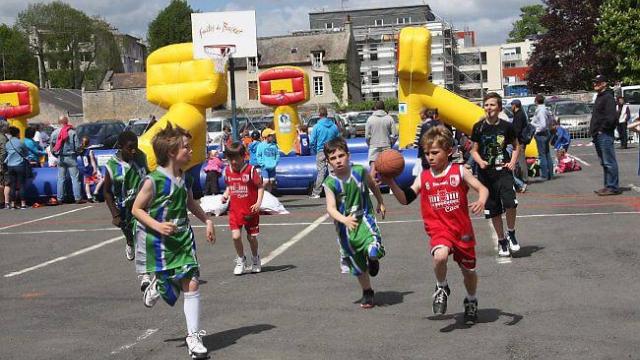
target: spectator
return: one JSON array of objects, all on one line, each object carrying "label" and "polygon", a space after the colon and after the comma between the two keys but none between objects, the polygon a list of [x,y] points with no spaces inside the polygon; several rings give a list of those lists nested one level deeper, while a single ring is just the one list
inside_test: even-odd
[{"label": "spectator", "polygon": [[432,109],[434,110],[424,108],[420,113],[420,116],[422,121],[417,127],[416,132],[416,136],[414,140],[414,147],[417,147],[418,151],[418,157],[420,160],[421,168],[416,170],[416,176],[420,174],[422,170],[429,169],[429,164],[428,160],[425,156],[423,147],[420,145],[422,137],[427,133],[429,129],[438,125],[442,125],[440,121],[436,119],[437,113],[437,109]]},{"label": "spectator", "polygon": [[218,184],[218,180],[221,175],[223,164],[222,160],[218,156],[218,150],[214,149],[209,152],[209,154],[206,165],[204,168],[206,174],[205,187],[205,195],[216,195],[220,193]]},{"label": "spectator", "polygon": [[561,126],[559,121],[555,121],[552,127],[552,132],[555,132],[551,142],[553,145],[556,151],[562,149],[567,152],[571,141],[571,137],[569,133],[565,128]]},{"label": "spectator", "polygon": [[310,143],[309,145],[308,125],[303,124],[298,127],[298,133],[295,141],[295,145],[296,153],[301,156],[307,156],[311,154]]},{"label": "spectator", "polygon": [[522,138],[522,132],[526,127],[528,123],[527,117],[522,109],[522,105],[520,100],[516,99],[511,102],[511,108],[514,115],[512,124],[517,137],[519,141],[521,147],[517,161],[520,169],[520,174],[519,178],[526,184],[528,181],[528,167],[526,163],[526,159],[525,150],[527,145],[523,143]]},{"label": "spectator", "polygon": [[617,99],[616,109],[618,120],[617,128],[621,144],[620,149],[627,149],[628,138],[628,134],[627,125],[631,117],[629,106],[625,104],[624,98],[620,95]]},{"label": "spectator", "polygon": [[[102,186],[104,180],[97,164],[97,161],[93,150],[89,149],[90,140],[88,136],[84,136],[81,141],[81,148],[80,153],[77,159],[78,163],[78,168],[82,176],[85,189],[85,194],[89,202],[93,203],[97,201],[97,196]],[[93,192],[91,190],[91,186],[95,186]]]},{"label": "spectator", "polygon": [[328,113],[326,106],[319,106],[319,114],[320,118],[311,131],[310,138],[311,149],[316,152],[316,164],[317,172],[316,181],[312,192],[311,197],[315,199],[320,198],[320,194],[322,190],[322,185],[327,175],[328,167],[326,157],[324,153],[324,144],[329,141],[339,137],[339,132],[337,127],[334,122],[327,118]]},{"label": "spectator", "polygon": [[616,106],[612,91],[608,86],[607,80],[603,75],[599,75],[594,78],[593,83],[594,90],[598,92],[594,104],[590,127],[590,132],[593,138],[593,141],[604,172],[604,187],[594,191],[597,195],[603,196],[612,195],[617,195],[621,193],[619,186],[618,167],[614,147],[614,129],[616,128],[618,117],[616,111]]},{"label": "spectator", "polygon": [[17,208],[15,204],[18,194],[21,201],[20,209],[27,209],[25,195],[28,165],[26,158],[27,149],[21,141],[19,137],[20,133],[19,129],[15,127],[9,127],[8,132],[8,140],[5,145],[6,155],[4,162],[7,166],[8,182],[10,190],[8,197],[5,197],[5,209]]},{"label": "spectator", "polygon": [[5,134],[7,133],[9,127],[7,121],[0,120],[0,209],[5,207],[5,203],[9,203],[9,192],[10,188],[8,185],[8,180],[7,167],[5,164],[6,155],[6,150],[5,146],[8,140]]},{"label": "spectator", "polygon": [[221,137],[221,142],[219,147],[220,151],[224,152],[225,149],[232,144],[233,140],[232,138],[231,129],[228,125],[224,125],[223,128],[223,133]]},{"label": "spectator", "polygon": [[64,199],[64,184],[67,176],[71,176],[72,187],[74,199],[77,204],[82,204],[87,202],[82,197],[80,180],[76,157],[80,148],[75,129],[69,123],[67,116],[60,116],[58,122],[62,127],[53,132],[51,137],[52,149],[52,154],[58,158],[57,195],[57,200],[60,205]]},{"label": "spectator", "polygon": [[[628,124],[628,129],[638,134],[640,134],[640,116],[633,121],[633,122]],[[639,177],[640,175],[640,150],[639,148],[638,164],[638,168],[637,173]]]},{"label": "spectator", "polygon": [[367,120],[365,126],[365,140],[369,148],[368,155],[368,160],[370,168],[371,178],[376,179],[375,161],[380,153],[390,148],[395,142],[398,136],[393,118],[386,112],[384,101],[377,101],[374,106],[374,112]]},{"label": "spectator", "polygon": [[261,136],[259,131],[258,130],[254,130],[251,135],[252,141],[247,148],[249,153],[249,164],[259,169],[258,165],[257,156],[257,150],[260,143]]},{"label": "spectator", "polygon": [[42,127],[41,124],[35,124],[34,127],[35,129],[35,133],[33,137],[33,140],[40,145],[43,149],[47,147],[49,143],[50,138],[48,134],[46,132],[42,131]]},{"label": "spectator", "polygon": [[550,132],[549,128],[552,121],[552,116],[544,104],[544,96],[538,94],[535,98],[536,107],[535,114],[530,123],[535,126],[536,130],[534,137],[536,141],[540,166],[540,175],[542,181],[551,180],[553,171],[552,169],[553,163],[550,152]]},{"label": "spectator", "polygon": [[25,135],[24,144],[27,150],[27,155],[26,157],[32,167],[39,167],[41,163],[40,161],[41,157],[46,156],[46,152],[41,146],[34,138],[36,133],[36,129],[34,127],[30,127],[25,130]]},{"label": "spectator", "polygon": [[265,128],[262,132],[263,142],[258,146],[256,155],[258,164],[261,170],[261,174],[263,181],[264,190],[273,193],[273,187],[276,181],[276,168],[278,164],[280,156],[280,152],[275,139],[275,131],[269,128]]}]

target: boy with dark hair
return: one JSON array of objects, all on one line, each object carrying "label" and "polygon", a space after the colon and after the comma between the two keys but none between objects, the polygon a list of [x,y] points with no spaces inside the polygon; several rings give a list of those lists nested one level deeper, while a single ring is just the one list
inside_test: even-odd
[{"label": "boy with dark hair", "polygon": [[196,256],[195,237],[189,222],[188,210],[205,224],[207,240],[211,243],[215,243],[215,231],[212,220],[207,216],[193,196],[192,189],[193,179],[182,170],[191,161],[192,151],[190,143],[191,135],[183,129],[168,123],[165,129],[158,132],[152,141],[152,146],[157,159],[158,168],[146,176],[133,205],[132,212],[136,219],[136,266],[139,272],[155,272],[155,278],[145,291],[143,299],[145,306],[152,307],[161,296],[172,307],[177,301],[180,291],[184,291],[184,311],[187,327],[186,341],[188,352],[193,358],[202,359],[207,358],[207,351],[202,342],[202,337],[205,333],[199,326],[200,307],[199,278],[199,266]]},{"label": "boy with dark hair", "polygon": [[[511,123],[501,120],[498,116],[502,110],[502,97],[496,93],[492,92],[486,95],[483,102],[484,104],[485,116],[473,126],[471,139],[473,143],[471,154],[478,166],[478,178],[483,185],[489,189],[489,196],[485,208],[485,218],[491,219],[498,239],[498,257],[508,257],[513,253],[519,251],[520,247],[515,235],[516,209],[518,204],[514,188],[513,172],[521,149],[515,132]],[[507,232],[504,232],[502,216],[506,212]],[[510,143],[513,147],[513,153],[509,154],[507,147]]]},{"label": "boy with dark hair", "polygon": [[[259,212],[264,192],[262,179],[258,170],[252,165],[244,162],[245,148],[241,143],[232,143],[225,151],[225,155],[229,163],[224,172],[224,177],[226,188],[223,197],[224,201],[229,200],[229,224],[235,249],[237,254],[236,265],[234,269],[234,275],[240,275],[250,270],[253,274],[261,272],[261,264],[258,252],[258,244],[257,237],[259,233]],[[249,270],[242,243],[242,227],[245,228],[252,255],[252,265]]]},{"label": "boy with dark hair", "polygon": [[[421,203],[421,208],[425,229],[430,238],[431,253],[437,282],[433,299],[433,313],[441,315],[446,313],[448,299],[450,292],[447,280],[447,263],[449,254],[453,254],[453,258],[458,264],[462,272],[467,293],[464,302],[464,320],[469,326],[477,321],[477,305],[476,292],[478,279],[476,272],[475,237],[468,208],[477,214],[481,213],[488,196],[488,191],[463,164],[452,164],[449,160],[454,150],[453,134],[443,126],[437,126],[428,130],[423,137],[421,143],[431,167],[422,171],[410,188],[401,189],[393,178],[383,177],[382,181],[389,185],[396,199],[403,205],[409,205],[419,194]],[[469,186],[479,193],[479,200],[467,205],[467,194]]]},{"label": "boy with dark hair", "polygon": [[351,273],[356,276],[363,291],[361,307],[366,309],[374,306],[374,292],[371,285],[369,276],[375,277],[379,271],[379,259],[383,257],[385,252],[369,194],[370,188],[377,201],[376,211],[385,217],[385,209],[381,193],[370,174],[362,165],[351,165],[349,151],[344,138],[337,138],[327,142],[324,146],[324,154],[334,171],[326,178],[323,184],[326,196],[327,211],[334,220],[342,255],[347,258]]}]

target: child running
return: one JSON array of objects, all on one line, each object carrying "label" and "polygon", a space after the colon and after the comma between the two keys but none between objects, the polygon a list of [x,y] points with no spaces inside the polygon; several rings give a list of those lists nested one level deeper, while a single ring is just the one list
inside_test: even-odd
[{"label": "child running", "polygon": [[136,220],[136,266],[139,272],[154,272],[156,277],[145,291],[143,298],[145,306],[152,307],[161,296],[172,307],[177,301],[180,291],[184,291],[184,311],[187,327],[186,341],[188,352],[195,359],[206,359],[207,351],[202,342],[202,336],[206,333],[200,330],[199,319],[200,314],[199,267],[197,259],[194,233],[189,223],[188,210],[206,225],[207,240],[211,243],[215,243],[215,231],[212,220],[208,218],[192,194],[193,179],[181,170],[190,162],[192,156],[191,135],[183,129],[168,123],[165,129],[158,132],[152,141],[152,146],[157,159],[158,168],[145,178],[133,205],[132,213]]},{"label": "child running", "polygon": [[368,171],[362,165],[351,165],[349,151],[344,138],[336,138],[324,144],[324,154],[334,171],[325,180],[323,184],[326,196],[327,212],[334,219],[342,256],[346,257],[351,273],[356,276],[363,292],[361,307],[366,309],[374,307],[374,291],[371,285],[370,276],[375,277],[379,271],[379,259],[383,257],[385,253],[379,228],[377,224],[371,200],[369,196],[370,188],[377,201],[376,211],[384,218],[385,214],[385,209],[381,193]]},{"label": "child running", "polygon": [[[408,205],[420,194],[421,209],[425,230],[430,238],[430,245],[436,279],[436,284],[432,307],[434,314],[441,315],[446,313],[447,303],[450,292],[447,280],[447,263],[449,254],[453,254],[453,258],[458,264],[462,272],[467,293],[464,303],[464,322],[468,325],[476,324],[478,303],[476,296],[478,278],[476,272],[475,237],[468,211],[468,207],[476,214],[482,214],[489,191],[461,164],[452,164],[449,159],[453,152],[453,137],[450,131],[443,126],[437,126],[427,130],[420,143],[428,160],[430,168],[423,171],[410,188],[401,189],[392,178],[383,177],[382,181],[389,185],[396,199],[403,205]],[[479,193],[479,200],[468,205],[467,198],[468,186]]]},{"label": "child running", "polygon": [[259,233],[259,212],[263,197],[264,191],[262,179],[258,170],[253,166],[244,162],[245,148],[241,143],[235,142],[225,149],[225,155],[229,163],[224,172],[224,177],[226,188],[223,197],[224,201],[230,200],[228,217],[234,245],[237,255],[236,264],[234,268],[234,275],[241,275],[249,270],[243,247],[241,230],[245,228],[252,255],[252,265],[250,269],[252,273],[261,273],[261,264],[258,252],[258,244],[257,237]]},{"label": "child running", "polygon": [[[117,142],[118,151],[107,161],[104,180],[103,194],[106,204],[112,215],[112,224],[120,228],[124,234],[126,242],[125,253],[127,260],[132,261],[135,257],[134,245],[133,218],[131,211],[140,184],[148,172],[145,155],[138,149],[138,139],[134,132],[124,131],[119,136]],[[145,272],[141,276],[141,291],[144,291],[151,281],[149,274]]]}]

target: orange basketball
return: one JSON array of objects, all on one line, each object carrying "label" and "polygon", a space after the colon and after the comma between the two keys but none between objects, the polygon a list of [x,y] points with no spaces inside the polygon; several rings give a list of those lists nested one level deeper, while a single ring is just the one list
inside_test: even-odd
[{"label": "orange basketball", "polygon": [[398,176],[402,173],[404,169],[405,163],[404,159],[401,153],[397,151],[392,149],[388,149],[379,154],[375,162],[376,171],[385,177],[389,177],[394,178]]}]

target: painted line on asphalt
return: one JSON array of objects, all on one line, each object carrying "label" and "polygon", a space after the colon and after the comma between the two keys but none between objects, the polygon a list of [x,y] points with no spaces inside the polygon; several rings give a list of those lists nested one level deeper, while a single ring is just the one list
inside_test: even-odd
[{"label": "painted line on asphalt", "polygon": [[104,241],[100,243],[84,248],[64,256],[59,257],[28,268],[6,274],[3,277],[8,278],[16,276],[45,267],[55,263],[69,259],[89,252],[120,240],[124,239],[124,236],[119,236]]},{"label": "painted line on asphalt", "polygon": [[93,207],[91,206],[86,206],[81,208],[75,209],[61,213],[52,215],[37,219],[31,220],[24,222],[11,225],[3,227],[0,227],[0,230],[4,230],[24,225],[44,220],[60,216],[79,211]]},{"label": "painted line on asphalt", "polygon": [[121,346],[120,348],[111,352],[111,355],[115,355],[121,352],[129,349],[141,342],[155,333],[160,329],[147,329],[143,334],[137,337],[135,342]]},{"label": "painted line on asphalt", "polygon": [[[492,221],[491,219],[487,220],[487,225],[492,238],[493,243],[494,253],[497,254],[498,250],[498,241],[499,239],[493,226]],[[495,259],[498,264],[508,264],[512,263],[512,258],[510,257],[501,257],[497,255],[496,255]]]},{"label": "painted line on asphalt", "polygon": [[573,155],[568,155],[569,157],[574,159],[586,166],[589,167],[591,167],[591,165],[587,162],[576,156],[572,154]]},{"label": "painted line on asphalt", "polygon": [[304,229],[297,234],[293,236],[290,240],[284,243],[274,250],[272,252],[262,259],[262,265],[266,265],[272,260],[284,252],[289,248],[301,240],[307,235],[314,230],[326,220],[327,220],[330,214],[324,214]]}]

